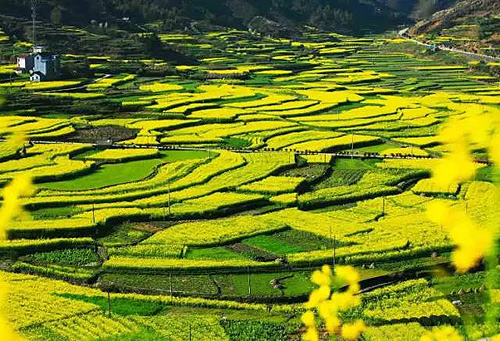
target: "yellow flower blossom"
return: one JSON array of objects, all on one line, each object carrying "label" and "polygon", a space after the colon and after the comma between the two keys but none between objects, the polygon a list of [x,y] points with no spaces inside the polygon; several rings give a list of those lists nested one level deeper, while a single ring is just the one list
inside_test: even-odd
[{"label": "yellow flower blossom", "polygon": [[2,207],[0,210],[0,238],[5,239],[9,221],[20,215],[23,211],[20,203],[19,198],[23,196],[27,196],[32,194],[34,190],[30,178],[26,176],[22,175],[16,178],[4,189],[3,194],[3,198],[4,202]]},{"label": "yellow flower blossom", "polygon": [[444,144],[452,144],[459,143],[464,140],[465,134],[467,127],[463,119],[452,118],[441,128],[438,136],[440,141]]},{"label": "yellow flower blossom", "polygon": [[357,321],[357,322],[349,324],[344,324],[342,327],[342,331],[341,335],[344,339],[349,340],[353,340],[358,339],[361,334],[365,329],[366,327],[363,321]]},{"label": "yellow flower blossom", "polygon": [[307,312],[303,313],[301,319],[305,326],[306,325],[308,327],[315,326],[315,320],[314,313],[311,311],[305,311]]},{"label": "yellow flower blossom", "polygon": [[325,318],[325,326],[328,332],[333,335],[333,334],[337,334],[341,325],[342,324],[340,319],[336,316],[331,316],[327,318]]},{"label": "yellow flower blossom", "polygon": [[430,219],[436,223],[445,227],[449,230],[450,238],[457,248],[453,253],[451,258],[458,271],[462,273],[467,271],[474,266],[487,254],[492,250],[494,237],[493,232],[476,224],[463,210],[455,207],[451,207],[444,203],[440,202],[436,202],[428,205],[428,215]]},{"label": "yellow flower blossom", "polygon": [[319,286],[330,286],[331,282],[332,275],[331,270],[329,266],[324,265],[321,271],[319,270],[314,271],[312,276],[311,281]]},{"label": "yellow flower blossom", "polygon": [[336,293],[332,294],[331,300],[338,306],[338,310],[346,310],[359,304],[360,303],[359,298],[360,297],[354,296],[348,292],[343,292],[345,293]]},{"label": "yellow flower blossom", "polygon": [[443,328],[437,327],[435,328],[431,331],[424,334],[420,339],[420,341],[460,341],[464,340],[462,336],[452,327],[450,326],[446,326],[448,327],[441,327]]},{"label": "yellow flower blossom", "polygon": [[326,286],[322,286],[316,290],[313,291],[310,295],[309,300],[306,304],[307,309],[308,308],[313,308],[317,307],[320,303],[328,299],[330,295],[331,289],[330,291],[330,287]]},{"label": "yellow flower blossom", "polygon": [[[20,204],[19,197],[33,193],[33,187],[30,178],[25,176],[19,176],[12,181],[3,191],[3,205],[0,210],[0,240],[6,239],[6,231],[8,227],[8,223],[22,212],[22,208]],[[3,315],[6,310],[4,306],[6,299],[8,289],[6,285],[7,284],[0,280],[0,334],[4,340],[23,340],[8,323],[7,317]]]},{"label": "yellow flower blossom", "polygon": [[442,201],[431,201],[427,206],[427,215],[430,220],[438,225],[443,226],[446,222],[448,218],[449,214],[450,207],[449,204],[445,203]]},{"label": "yellow flower blossom", "polygon": [[473,177],[478,167],[471,156],[466,147],[463,143],[452,146],[451,153],[439,161],[433,170],[433,180],[438,184],[444,186],[448,186],[454,183],[461,183]]},{"label": "yellow flower blossom", "polygon": [[317,330],[312,328],[309,328],[302,336],[304,341],[317,341],[319,340],[319,336]]},{"label": "yellow flower blossom", "polygon": [[[325,265],[321,269],[314,272],[311,279],[313,283],[317,284],[319,287],[311,293],[309,300],[305,305],[306,309],[317,309],[319,315],[324,321],[325,327],[330,335],[338,334],[347,339],[357,339],[365,327],[361,320],[355,323],[342,325],[342,322],[338,315],[340,311],[344,311],[360,304],[361,302],[360,296],[355,295],[359,290],[359,275],[353,267],[349,266],[337,266],[334,278],[329,266]],[[303,336],[303,340],[318,340],[318,333],[314,319],[314,313],[310,310],[302,315],[302,321],[307,328],[306,332]],[[339,287],[348,284],[348,289],[344,292],[335,292],[331,295],[331,287],[332,283]]]},{"label": "yellow flower blossom", "polygon": [[492,138],[489,147],[489,151],[490,159],[495,163],[497,167],[500,167],[500,132],[497,132]]}]

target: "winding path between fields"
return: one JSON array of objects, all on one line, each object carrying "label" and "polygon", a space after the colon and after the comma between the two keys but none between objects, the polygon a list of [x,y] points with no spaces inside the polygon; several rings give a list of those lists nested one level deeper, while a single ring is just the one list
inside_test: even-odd
[{"label": "winding path between fields", "polygon": [[398,36],[402,38],[415,43],[419,45],[431,48],[434,46],[441,50],[456,53],[462,54],[466,56],[475,58],[480,59],[487,62],[500,62],[500,57],[497,57],[481,54],[471,52],[454,48],[450,48],[446,46],[442,45],[437,45],[425,43],[417,40],[407,35],[409,28],[406,28],[398,31]]},{"label": "winding path between fields", "polygon": [[[113,149],[147,149],[170,150],[204,151],[208,153],[219,150],[225,150],[237,153],[264,153],[287,152],[292,152],[296,155],[321,155],[341,158],[364,159],[441,159],[441,157],[433,155],[422,156],[410,154],[380,154],[373,152],[364,152],[362,153],[349,151],[333,152],[307,151],[301,151],[288,149],[279,150],[261,149],[257,150],[216,147],[212,148],[192,147],[170,146],[139,144],[98,143],[94,143],[93,146],[98,148]],[[54,141],[30,140],[31,143],[36,144],[60,144],[83,143],[85,142],[71,141]],[[487,160],[475,159],[475,162],[489,165],[491,163]]]},{"label": "winding path between fields", "polygon": [[46,93],[63,92],[64,92],[76,90],[80,90],[86,88],[88,85],[93,84],[100,81],[101,80],[108,78],[112,76],[111,74],[105,74],[105,75],[97,79],[93,80],[90,82],[74,87],[68,88],[64,88],[52,90],[43,91]]},{"label": "winding path between fields", "polygon": [[[93,143],[94,147],[110,149],[148,149],[171,150],[179,150],[204,151],[208,153],[211,151],[225,150],[237,153],[264,153],[287,152],[292,152],[296,155],[323,155],[323,156],[360,158],[389,159],[439,159],[440,157],[430,155],[428,156],[420,156],[409,154],[400,155],[398,154],[389,154],[385,155],[376,153],[366,152],[368,153],[348,152],[330,152],[308,151],[301,151],[288,149],[278,150],[261,149],[257,150],[216,147],[211,148],[193,147],[169,146],[138,144],[99,143]],[[84,142],[72,141],[54,141],[30,140],[31,143],[36,144],[63,144],[82,143]],[[478,160],[478,162],[486,162],[484,161]]]}]

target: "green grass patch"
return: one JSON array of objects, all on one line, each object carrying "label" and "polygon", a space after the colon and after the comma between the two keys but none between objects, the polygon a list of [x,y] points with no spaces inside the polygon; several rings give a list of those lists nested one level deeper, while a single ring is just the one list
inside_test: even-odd
[{"label": "green grass patch", "polygon": [[488,166],[486,167],[480,168],[476,171],[475,180],[480,181],[491,182],[498,181],[500,178],[500,173],[497,168],[496,168],[492,166]]},{"label": "green grass patch", "polygon": [[398,147],[397,145],[385,143],[383,144],[374,145],[372,146],[368,146],[357,148],[354,149],[355,152],[359,152],[364,153],[364,152],[377,153],[383,152],[385,150]]},{"label": "green grass patch", "polygon": [[306,166],[290,169],[285,171],[280,174],[280,176],[298,177],[302,177],[306,179],[306,181],[310,182],[314,182],[326,175],[327,171],[330,169],[330,165],[326,164],[311,164]]},{"label": "green grass patch", "polygon": [[149,340],[154,341],[152,340],[167,341],[171,339],[156,332],[150,329],[144,327],[137,330],[131,333],[125,334],[120,334],[104,338],[96,339],[99,341],[126,341]]},{"label": "green grass patch", "polygon": [[[116,164],[103,164],[95,171],[89,174],[73,179],[40,184],[37,186],[42,189],[63,190],[85,190],[94,189],[142,180],[152,174],[157,166],[164,163],[193,159],[203,158],[207,156],[206,151],[165,151],[160,153],[162,158],[133,161]],[[91,155],[94,151],[79,155],[80,158]],[[217,155],[211,155],[212,158]]]},{"label": "green grass patch", "polygon": [[26,256],[26,260],[31,261],[49,263],[56,263],[65,265],[82,266],[91,263],[95,263],[99,261],[98,255],[91,249],[84,248],[82,249],[71,249],[59,250],[48,252],[37,253]]},{"label": "green grass patch", "polygon": [[224,247],[214,247],[210,248],[189,248],[184,258],[191,259],[203,259],[222,260],[235,259],[240,260],[244,260],[248,259],[244,255],[236,253]]},{"label": "green grass patch", "polygon": [[106,273],[101,276],[99,282],[104,286],[111,286],[119,288],[122,286],[139,288],[143,291],[149,291],[153,294],[170,294],[170,288],[174,292],[194,294],[207,294],[216,295],[217,291],[216,287],[211,279],[208,275],[158,275],[144,274]]},{"label": "green grass patch", "polygon": [[94,172],[74,179],[47,183],[38,185],[39,188],[57,190],[85,190],[94,189],[121,184],[129,182],[133,182],[141,180],[151,175],[156,167],[165,162],[161,159],[151,159],[149,160],[142,160],[116,164],[106,164],[102,165]]},{"label": "green grass patch", "polygon": [[134,244],[139,242],[151,236],[154,231],[146,228],[140,228],[141,226],[136,224],[128,223],[123,223],[125,224],[115,225],[109,228],[99,230],[99,234],[97,240],[105,246],[108,247],[116,247]]},{"label": "green grass patch", "polygon": [[371,159],[363,160],[359,159],[337,158],[335,161],[334,165],[334,169],[355,169],[353,170],[360,169],[369,170],[374,168],[375,164],[380,161],[379,160]]},{"label": "green grass patch", "polygon": [[77,208],[73,206],[67,206],[65,207],[52,207],[39,209],[31,212],[31,214],[35,220],[56,219],[64,218],[68,218],[83,211],[82,209]]},{"label": "green grass patch", "polygon": [[[114,298],[112,293],[110,301],[112,313],[124,316],[134,315],[149,316],[156,315],[165,308],[162,303],[158,302],[121,298]],[[104,297],[82,295],[65,293],[55,295],[69,299],[81,301],[94,304],[100,307],[104,311],[108,311],[108,300]]]},{"label": "green grass patch", "polygon": [[353,185],[357,183],[363,176],[367,171],[364,169],[336,169],[334,168],[329,176],[327,177],[315,186],[314,185],[314,189],[321,189],[334,187],[338,186]]},{"label": "green grass patch", "polygon": [[280,324],[261,321],[239,321],[229,320],[222,323],[221,324],[229,337],[230,341],[257,341],[266,340],[271,341],[288,340],[289,338],[285,324]]},{"label": "green grass patch", "polygon": [[246,148],[252,145],[252,143],[248,140],[240,138],[232,137],[228,137],[230,138],[225,138],[223,139],[223,143],[227,146],[233,148]]},{"label": "green grass patch", "polygon": [[[279,272],[277,273],[252,273],[249,275],[250,279],[250,284],[251,296],[264,297],[275,297],[305,295],[309,294],[315,286],[310,280],[311,272]],[[245,296],[249,296],[248,281],[248,274],[230,274],[232,275],[214,276],[222,290],[223,295]],[[270,281],[274,279],[282,278],[292,276],[292,277],[282,280],[284,287],[283,292],[271,286]]]},{"label": "green grass patch", "polygon": [[[206,151],[198,150],[175,150],[171,151],[161,151],[160,153],[162,156],[161,160],[165,162],[171,162],[187,160],[192,159],[197,159],[206,158],[208,154]],[[211,158],[218,156],[218,154],[214,152],[211,152],[210,155]]]},{"label": "green grass patch", "polygon": [[[285,255],[290,253],[311,251],[316,250],[324,250],[333,248],[334,240],[303,231],[291,230],[281,232],[270,235],[262,235],[246,239],[242,241],[245,244],[273,253],[279,255]],[[336,246],[339,247],[352,244],[336,240]]]}]

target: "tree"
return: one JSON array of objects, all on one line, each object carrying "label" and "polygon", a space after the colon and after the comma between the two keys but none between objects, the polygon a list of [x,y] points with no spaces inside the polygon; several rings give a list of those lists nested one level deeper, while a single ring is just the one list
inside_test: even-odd
[{"label": "tree", "polygon": [[57,6],[53,8],[50,14],[50,19],[53,25],[58,25],[61,23],[62,17],[62,12],[60,7]]}]

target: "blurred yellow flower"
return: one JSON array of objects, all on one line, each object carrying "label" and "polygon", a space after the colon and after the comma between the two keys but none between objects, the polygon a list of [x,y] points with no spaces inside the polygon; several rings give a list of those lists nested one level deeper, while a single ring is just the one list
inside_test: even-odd
[{"label": "blurred yellow flower", "polygon": [[314,326],[315,324],[315,320],[314,313],[311,311],[305,311],[307,312],[303,313],[301,319],[305,326],[306,325],[308,327]]},{"label": "blurred yellow flower", "polygon": [[[311,293],[308,302],[304,305],[308,309],[316,309],[320,317],[324,320],[326,329],[330,335],[338,334],[347,339],[357,339],[365,327],[361,320],[355,323],[342,325],[342,322],[338,315],[340,311],[343,311],[361,304],[361,298],[355,294],[359,291],[359,275],[353,267],[349,266],[337,266],[333,277],[331,269],[328,265],[324,265],[321,270],[314,271],[310,281],[320,286]],[[306,332],[303,336],[304,340],[318,340],[318,332],[315,323],[313,311],[309,310],[302,315],[302,321],[307,328]],[[337,292],[331,293],[331,285],[333,282],[338,288],[347,284],[348,288],[344,293]]]},{"label": "blurred yellow flower", "polygon": [[430,220],[449,229],[450,240],[456,245],[456,249],[452,255],[452,261],[458,271],[462,273],[467,271],[474,266],[486,255],[492,251],[494,236],[493,232],[476,224],[464,211],[456,207],[452,207],[442,202],[434,202],[428,205],[427,210]]},{"label": "blurred yellow flower", "polygon": [[0,239],[6,239],[6,231],[8,227],[8,223],[13,219],[20,215],[23,211],[20,201],[20,197],[31,195],[34,191],[34,188],[29,177],[24,175],[20,175],[13,180],[3,191],[3,205],[0,210]]},{"label": "blurred yellow flower", "polygon": [[469,153],[465,145],[463,144],[459,144],[452,147],[451,153],[439,161],[432,171],[433,173],[433,179],[436,183],[445,187],[455,183],[461,183],[473,177],[478,167]]},{"label": "blurred yellow flower", "polygon": [[420,341],[460,341],[464,340],[462,336],[451,326],[445,327],[437,327],[432,329],[432,331],[425,333],[420,339]]},{"label": "blurred yellow flower", "polygon": [[311,281],[319,286],[330,286],[332,277],[331,268],[325,265],[324,264],[321,271],[319,270],[314,271],[312,276]]},{"label": "blurred yellow flower", "polygon": [[[6,239],[6,231],[10,221],[22,212],[22,208],[19,199],[22,196],[30,195],[34,190],[30,177],[24,176],[18,176],[3,190],[3,204],[0,210],[0,240]],[[0,280],[0,334],[3,340],[23,340],[8,323],[7,317],[4,315],[7,310],[4,306],[7,300],[7,295],[8,289],[6,283]]]},{"label": "blurred yellow flower", "polygon": [[495,163],[497,167],[500,167],[500,132],[495,134],[491,140],[489,147],[489,155],[491,160]]},{"label": "blurred yellow flower", "polygon": [[342,327],[342,331],[341,336],[345,339],[349,340],[353,340],[358,339],[361,334],[365,329],[365,325],[363,321],[357,321],[357,322],[349,324],[344,324]]}]

